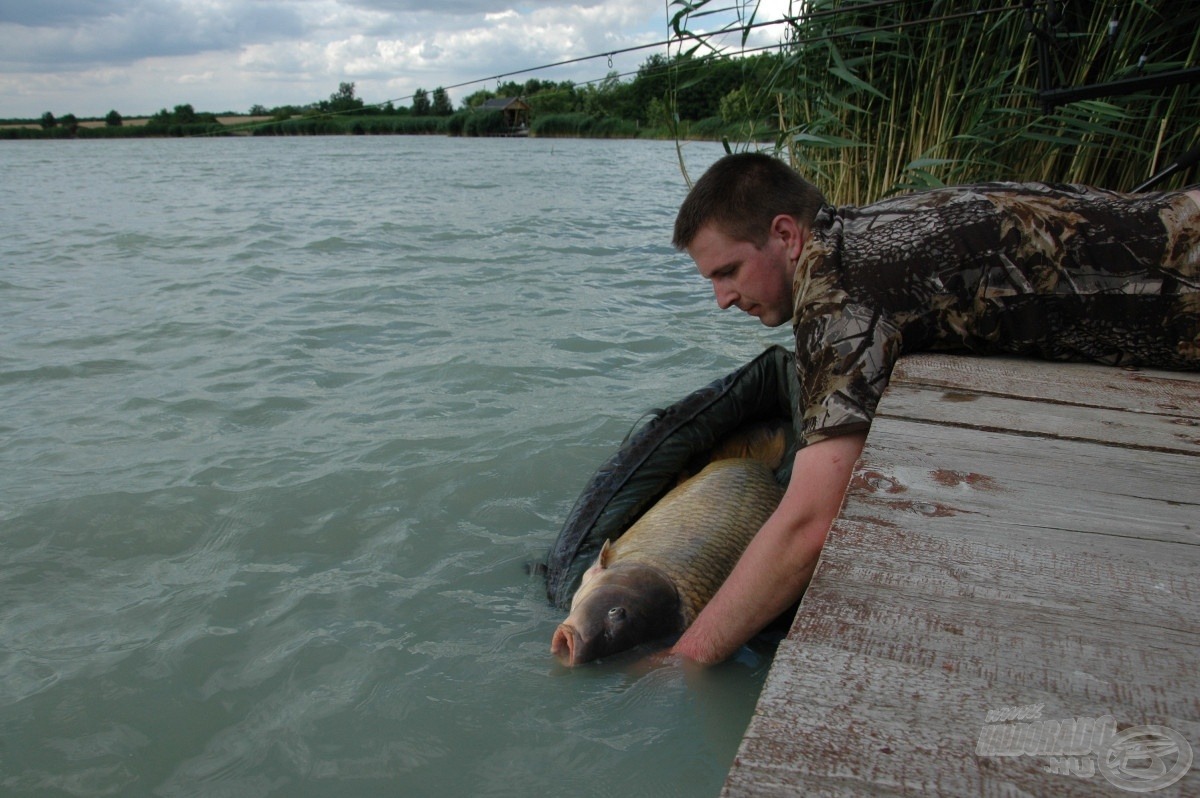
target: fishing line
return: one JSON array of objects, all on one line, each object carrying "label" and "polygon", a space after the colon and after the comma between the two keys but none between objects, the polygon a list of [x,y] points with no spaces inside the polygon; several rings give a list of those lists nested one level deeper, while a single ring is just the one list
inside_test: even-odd
[{"label": "fishing line", "polygon": [[[709,43],[709,39],[739,34],[745,37],[751,30],[787,24],[796,27],[801,23],[826,17],[842,15],[900,4],[907,0],[876,0],[864,4],[795,15],[788,15],[768,21],[750,22],[696,35],[678,28],[677,23],[685,15],[679,14],[670,22],[680,34],[669,39],[581,56],[491,75],[440,87],[447,91],[495,81],[498,87],[503,79],[605,58],[611,66],[613,57],[649,49],[666,47],[669,55],[671,44],[679,44],[679,56],[683,56],[683,44],[689,40],[697,42],[693,50],[703,45],[710,47],[713,52],[689,58],[685,66],[697,66],[716,58],[726,57],[724,51]],[[831,41],[851,36],[859,37],[948,21],[983,16],[1021,9],[1016,5],[1003,5],[988,9],[982,9],[861,28],[850,32],[830,32],[815,36],[751,48],[743,48],[739,51],[744,55],[778,49],[785,46],[794,47]],[[387,105],[411,101],[416,93],[352,109],[311,114],[312,118],[328,119],[354,114],[368,108],[380,109]],[[640,69],[580,82],[573,85],[589,85],[602,82],[612,77],[622,78],[638,74]],[[660,71],[678,69],[681,65],[669,62],[663,65],[649,67],[644,73],[653,74]],[[228,131],[247,130],[278,123],[271,121],[231,127]]]},{"label": "fishing line", "polygon": [[[507,72],[441,87],[448,91],[495,80],[498,84],[502,79],[603,58],[607,59],[611,67],[613,56],[676,44],[689,38],[695,39],[698,35],[688,33],[686,38],[674,37],[666,40],[583,56]],[[861,36],[971,17],[979,17],[1006,11],[1019,10],[1019,6],[1005,5],[989,9],[981,9],[928,18],[923,18],[860,29],[850,32],[833,32],[788,42],[789,45],[813,44],[851,36]],[[756,22],[702,34],[707,37],[726,36],[759,28],[811,20],[816,18],[898,4],[906,0],[877,0],[862,5],[799,16],[788,16],[765,22]],[[743,49],[748,54],[777,49],[781,43]],[[388,100],[368,107],[375,107],[411,99],[411,95]],[[699,57],[692,62],[702,62],[723,55],[720,51]],[[578,83],[577,85],[587,85],[605,80],[608,76]],[[624,77],[638,72],[623,72],[617,77]],[[656,68],[661,70],[675,65]]]}]

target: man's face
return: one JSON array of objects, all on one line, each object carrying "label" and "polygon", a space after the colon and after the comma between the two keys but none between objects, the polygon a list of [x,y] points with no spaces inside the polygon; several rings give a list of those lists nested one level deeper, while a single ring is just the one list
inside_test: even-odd
[{"label": "man's face", "polygon": [[794,235],[781,234],[773,227],[766,243],[761,248],[750,242],[733,239],[712,224],[706,224],[696,235],[687,251],[694,261],[700,274],[712,283],[717,304],[722,310],[734,306],[760,320],[765,326],[775,327],[791,320],[793,315],[792,280],[795,266],[793,258],[800,254]]}]

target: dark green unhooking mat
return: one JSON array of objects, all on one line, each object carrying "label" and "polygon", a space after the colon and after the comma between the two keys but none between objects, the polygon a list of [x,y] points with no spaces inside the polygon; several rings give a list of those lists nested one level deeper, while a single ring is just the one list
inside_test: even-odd
[{"label": "dark green unhooking mat", "polygon": [[[793,355],[781,346],[773,346],[744,366],[690,394],[660,412],[638,430],[591,477],[568,516],[547,559],[545,574],[549,599],[557,607],[567,610],[583,572],[591,565],[605,540],[619,538],[639,517],[674,485],[679,475],[695,461],[704,458],[719,440],[748,423],[782,419],[792,424],[797,389]],[[789,440],[789,453],[775,475],[786,487],[793,463],[794,435]]]}]

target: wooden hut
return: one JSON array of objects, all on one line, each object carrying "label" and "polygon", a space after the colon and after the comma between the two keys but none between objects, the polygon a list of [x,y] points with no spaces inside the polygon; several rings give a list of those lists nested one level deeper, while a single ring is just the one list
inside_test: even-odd
[{"label": "wooden hut", "polygon": [[484,111],[497,111],[503,113],[508,135],[523,135],[528,133],[529,127],[531,108],[526,102],[519,98],[509,97],[491,99],[483,103],[479,108]]}]

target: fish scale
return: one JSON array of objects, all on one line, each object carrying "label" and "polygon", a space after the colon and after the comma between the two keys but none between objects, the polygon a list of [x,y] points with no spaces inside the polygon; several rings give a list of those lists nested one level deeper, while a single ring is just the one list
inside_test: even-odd
[{"label": "fish scale", "polygon": [[698,474],[675,488],[648,511],[616,541],[610,544],[610,567],[623,563],[637,562],[657,568],[674,583],[680,595],[685,627],[690,624],[727,577],[751,539],[778,505],[783,493],[768,465],[757,459],[735,458],[714,461]]}]

